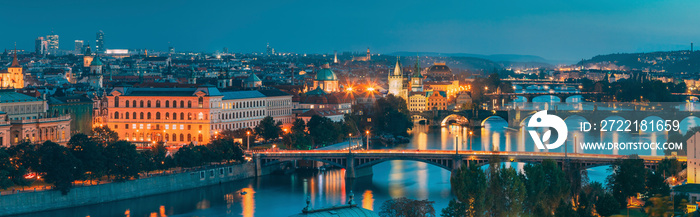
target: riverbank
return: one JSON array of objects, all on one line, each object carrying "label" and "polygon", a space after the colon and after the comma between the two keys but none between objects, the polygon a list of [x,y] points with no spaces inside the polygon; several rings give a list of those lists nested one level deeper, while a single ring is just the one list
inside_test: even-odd
[{"label": "riverbank", "polygon": [[96,204],[179,191],[239,180],[269,174],[280,169],[280,165],[267,166],[257,170],[254,161],[243,164],[220,166],[214,166],[186,172],[157,176],[122,182],[117,182],[91,186],[75,187],[66,195],[62,195],[60,191],[45,191],[29,192],[0,196],[0,216],[21,214]]}]

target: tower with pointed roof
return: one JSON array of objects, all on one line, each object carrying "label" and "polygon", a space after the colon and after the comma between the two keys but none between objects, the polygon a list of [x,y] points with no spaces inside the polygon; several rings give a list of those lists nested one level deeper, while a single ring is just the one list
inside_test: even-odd
[{"label": "tower with pointed roof", "polygon": [[393,71],[389,73],[388,77],[388,81],[389,87],[388,89],[389,93],[398,96],[405,98],[406,96],[406,90],[404,87],[404,83],[403,72],[401,68],[400,59],[400,57],[397,57],[397,59],[395,67]]},{"label": "tower with pointed roof", "polygon": [[417,56],[415,67],[413,74],[411,78],[411,88],[412,92],[423,92],[423,77],[421,73],[421,69],[419,63],[418,57]]},{"label": "tower with pointed roof", "polygon": [[14,88],[19,89],[24,87],[24,79],[23,70],[18,60],[17,56],[17,52],[16,47],[15,49],[11,66],[7,68],[7,73],[3,73],[1,80],[2,88]]},{"label": "tower with pointed roof", "polygon": [[83,67],[90,67],[91,64],[94,58],[91,51],[90,46],[89,44],[88,44],[84,54],[83,57]]}]

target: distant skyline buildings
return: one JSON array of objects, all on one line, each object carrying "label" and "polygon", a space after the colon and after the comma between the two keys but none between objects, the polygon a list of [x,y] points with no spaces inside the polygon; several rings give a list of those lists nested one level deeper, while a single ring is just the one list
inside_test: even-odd
[{"label": "distant skyline buildings", "polygon": [[96,52],[100,53],[104,53],[104,52],[106,49],[104,39],[104,32],[101,30],[96,33],[96,43],[95,48]]},{"label": "distant skyline buildings", "polygon": [[52,35],[47,35],[46,38],[48,46],[48,54],[56,54],[59,49],[59,35],[55,34],[50,34]]},{"label": "distant skyline buildings", "polygon": [[75,44],[74,51],[75,54],[81,54],[83,52],[84,42],[83,40],[75,40]]}]

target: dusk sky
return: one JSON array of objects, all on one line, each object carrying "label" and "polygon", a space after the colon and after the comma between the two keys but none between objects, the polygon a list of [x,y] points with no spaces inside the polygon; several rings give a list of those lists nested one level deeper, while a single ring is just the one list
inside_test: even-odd
[{"label": "dusk sky", "polygon": [[231,52],[264,52],[267,41],[279,52],[314,53],[331,53],[335,51],[363,51],[369,46],[374,54],[401,51],[489,54],[526,54],[537,55],[552,60],[578,60],[599,54],[689,49],[691,41],[700,42],[700,1],[687,0],[677,1],[600,0],[544,1],[534,0],[458,1],[298,1],[290,0],[268,1],[210,1],[206,0],[194,1],[131,1],[79,1],[36,0],[32,1],[2,1],[0,17],[3,21],[0,42],[4,48],[12,48],[15,41],[20,49],[34,50],[34,38],[54,32],[60,36],[60,49],[71,50],[75,39],[82,39],[94,46],[96,31],[104,30],[106,48],[139,48],[166,50],[169,42],[178,51],[220,51],[227,46]]}]

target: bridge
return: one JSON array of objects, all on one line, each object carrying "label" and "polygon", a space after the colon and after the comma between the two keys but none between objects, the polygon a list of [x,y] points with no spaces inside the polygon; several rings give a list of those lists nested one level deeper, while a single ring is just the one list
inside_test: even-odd
[{"label": "bridge", "polygon": [[[590,154],[550,152],[515,152],[481,151],[415,150],[357,150],[350,152],[346,150],[322,151],[315,150],[305,151],[297,151],[292,150],[288,151],[259,152],[252,155],[258,169],[266,165],[282,162],[290,162],[298,160],[308,160],[322,162],[337,167],[345,169],[346,178],[355,178],[373,174],[372,166],[384,162],[395,160],[417,161],[427,163],[451,171],[458,169],[464,164],[476,163],[478,165],[485,165],[494,160],[501,162],[539,163],[547,159],[553,160],[563,167],[567,163],[575,164],[582,168],[587,168],[612,164],[615,160],[628,158],[628,156],[622,155]],[[654,168],[666,156],[640,156],[647,168]],[[686,161],[686,157],[677,157],[679,161]]]},{"label": "bridge", "polygon": [[495,92],[491,93],[487,93],[484,95],[499,101],[502,99],[512,99],[519,96],[525,97],[527,100],[527,102],[532,102],[535,97],[542,96],[555,96],[559,98],[561,102],[566,102],[566,99],[572,96],[601,96],[604,94],[601,92],[547,92],[527,93],[523,92],[519,93],[500,93]]}]

